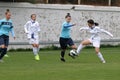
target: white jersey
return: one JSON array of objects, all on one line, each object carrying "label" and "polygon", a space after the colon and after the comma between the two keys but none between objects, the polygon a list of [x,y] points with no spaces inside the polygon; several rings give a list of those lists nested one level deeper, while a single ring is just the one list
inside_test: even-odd
[{"label": "white jersey", "polygon": [[27,33],[27,37],[30,38],[38,38],[38,32],[40,31],[40,27],[38,22],[36,20],[35,22],[31,20],[32,21],[28,21],[24,26],[25,33]]},{"label": "white jersey", "polygon": [[100,27],[95,26],[95,27],[92,28],[88,27],[83,27],[79,29],[82,30],[86,30],[91,33],[91,38],[94,39],[98,39],[99,41],[100,38],[99,33],[103,33],[107,34],[112,37],[114,36],[109,32],[105,30],[100,28]]},{"label": "white jersey", "polygon": [[91,33],[91,36],[89,40],[93,45],[95,47],[100,47],[100,43],[101,37],[100,39],[99,33],[103,33],[107,34],[112,37],[114,36],[109,32],[103,29],[100,29],[100,27],[94,26],[93,28],[87,27],[83,27],[79,29],[82,30],[86,30]]}]

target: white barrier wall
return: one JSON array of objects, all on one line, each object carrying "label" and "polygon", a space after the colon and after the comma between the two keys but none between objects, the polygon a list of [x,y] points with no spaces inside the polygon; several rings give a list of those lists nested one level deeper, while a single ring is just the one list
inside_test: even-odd
[{"label": "white barrier wall", "polygon": [[[89,36],[86,32],[79,32],[79,28],[87,25],[86,21],[89,19],[93,19],[100,24],[100,27],[105,29],[109,31],[114,35],[114,39],[120,39],[120,8],[118,7],[109,7],[89,6],[85,6],[79,5],[81,6],[76,5],[61,5],[55,4],[57,5],[47,4],[38,4],[20,3],[0,3],[0,19],[4,18],[4,14],[7,8],[9,8],[12,14],[12,19],[14,23],[14,25],[16,36],[17,37],[16,40],[14,40],[11,38],[10,37],[10,42],[27,42],[26,35],[25,35],[23,27],[25,23],[29,20],[30,20],[30,15],[34,13],[37,14],[37,20],[40,24],[41,29],[40,36],[40,41],[48,42],[49,41],[57,41],[59,40],[59,36],[61,31],[61,25],[65,20],[64,16],[65,18],[66,13],[71,13],[72,19],[72,23],[76,23],[77,24],[72,30],[72,36],[73,40],[81,40]],[[110,37],[106,35],[102,34],[101,36],[104,37],[101,39],[110,39]],[[75,10],[71,10],[71,8],[74,6],[75,6]]]}]

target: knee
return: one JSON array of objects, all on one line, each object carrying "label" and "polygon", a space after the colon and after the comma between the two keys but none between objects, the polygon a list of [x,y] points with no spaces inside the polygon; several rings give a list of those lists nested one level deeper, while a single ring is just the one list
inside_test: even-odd
[{"label": "knee", "polygon": [[1,48],[8,48],[4,45],[2,45]]},{"label": "knee", "polygon": [[36,47],[39,48],[39,46],[40,45],[36,44]]},{"label": "knee", "polygon": [[73,49],[77,49],[78,48],[74,45],[70,47]]},{"label": "knee", "polygon": [[96,54],[100,52],[99,49],[95,49]]},{"label": "knee", "polygon": [[63,52],[64,52],[67,50],[65,49],[60,50]]},{"label": "knee", "polygon": [[97,55],[99,52],[99,51],[95,51]]},{"label": "knee", "polygon": [[82,45],[86,45],[84,41],[83,40],[80,44]]},{"label": "knee", "polygon": [[36,44],[32,44],[33,47],[38,47],[40,46]]}]

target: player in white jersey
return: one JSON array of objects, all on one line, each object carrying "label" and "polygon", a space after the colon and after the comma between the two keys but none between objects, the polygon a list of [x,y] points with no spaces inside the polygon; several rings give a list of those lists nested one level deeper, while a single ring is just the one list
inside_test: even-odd
[{"label": "player in white jersey", "polygon": [[28,38],[30,44],[32,44],[33,48],[33,52],[35,56],[35,60],[40,60],[38,53],[39,51],[39,37],[38,33],[40,32],[40,28],[39,24],[36,20],[36,14],[32,14],[31,16],[31,20],[27,22],[24,26],[25,33],[27,34],[27,38]]},{"label": "player in white jersey", "polygon": [[102,63],[106,63],[106,62],[102,55],[100,51],[100,43],[101,39],[99,35],[99,33],[103,33],[107,34],[112,37],[114,36],[109,32],[105,30],[100,28],[99,26],[98,28],[98,24],[97,24],[91,19],[87,21],[88,23],[88,27],[84,27],[80,28],[80,32],[82,30],[87,30],[91,35],[91,37],[89,39],[85,40],[83,40],[80,44],[77,49],[77,54],[76,55],[80,54],[80,52],[83,47],[84,46],[90,44],[94,45],[92,46],[96,48],[95,49],[97,55],[100,59],[102,62]]}]

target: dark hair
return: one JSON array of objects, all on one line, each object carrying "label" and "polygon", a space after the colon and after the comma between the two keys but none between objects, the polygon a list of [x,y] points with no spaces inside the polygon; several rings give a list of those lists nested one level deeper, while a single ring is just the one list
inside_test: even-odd
[{"label": "dark hair", "polygon": [[97,22],[93,23],[96,25],[94,26],[99,26],[99,23],[95,23]]},{"label": "dark hair", "polygon": [[11,11],[8,9],[7,9],[6,10],[5,14],[7,14]]},{"label": "dark hair", "polygon": [[65,18],[70,17],[71,17],[70,13],[67,13],[66,17],[65,15]]},{"label": "dark hair", "polygon": [[37,16],[35,15],[37,14],[31,14],[31,19],[33,15]]},{"label": "dark hair", "polygon": [[87,22],[91,24],[95,24],[94,20],[90,19],[87,21]]}]

